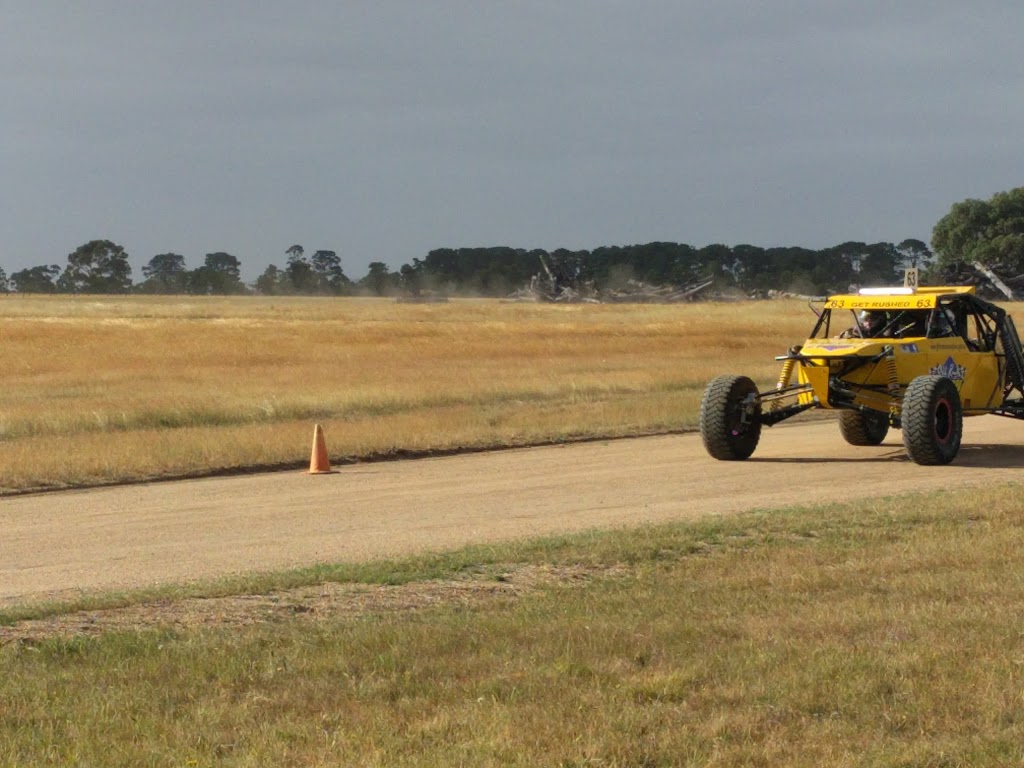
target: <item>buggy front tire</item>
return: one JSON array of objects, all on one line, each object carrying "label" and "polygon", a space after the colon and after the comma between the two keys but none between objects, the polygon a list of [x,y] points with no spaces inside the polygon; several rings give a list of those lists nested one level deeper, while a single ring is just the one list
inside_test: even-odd
[{"label": "buggy front tire", "polygon": [[954,461],[961,446],[963,414],[959,393],[952,381],[947,378],[938,376],[921,376],[912,380],[904,395],[901,416],[904,446],[909,457],[916,463],[922,465],[944,465]]},{"label": "buggy front tire", "polygon": [[742,376],[719,376],[709,383],[703,395],[700,408],[700,429],[704,447],[713,458],[721,460],[745,460],[752,455],[758,443],[761,431],[760,412],[757,387],[750,378]]},{"label": "buggy front tire", "polygon": [[845,441],[851,445],[858,446],[877,446],[883,442],[889,430],[889,419],[887,414],[878,411],[868,410],[864,411],[850,410],[842,410],[839,415],[839,422],[840,432]]}]

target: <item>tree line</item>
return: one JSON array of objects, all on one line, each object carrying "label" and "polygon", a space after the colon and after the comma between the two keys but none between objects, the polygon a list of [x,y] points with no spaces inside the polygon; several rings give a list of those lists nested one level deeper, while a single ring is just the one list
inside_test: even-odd
[{"label": "tree line", "polygon": [[20,269],[8,276],[0,269],[0,291],[26,293],[243,295],[253,293],[268,296],[389,296],[430,292],[500,297],[524,286],[545,268],[563,282],[615,289],[632,280],[658,285],[682,285],[711,276],[721,288],[731,287],[750,292],[777,289],[806,293],[844,290],[854,283],[886,284],[901,279],[903,266],[913,261],[925,264],[932,254],[922,241],[908,240],[898,243],[848,243],[821,250],[713,245],[697,249],[686,244],[661,242],[627,246],[610,246],[578,251],[496,247],[435,249],[394,271],[381,261],[372,262],[366,275],[355,282],[347,277],[336,251],[318,250],[307,256],[301,245],[288,248],[284,266],[270,264],[250,286],[241,280],[242,261],[223,251],[207,254],[201,266],[189,269],[180,253],[158,253],[142,267],[142,282],[132,283],[132,268],[124,248],[108,240],[93,240],[70,253],[66,267],[51,264]]},{"label": "tree line", "polygon": [[898,244],[851,242],[820,250],[792,247],[765,248],[749,245],[728,246],[717,244],[699,248],[671,241],[624,246],[605,246],[590,250],[529,250],[506,248],[468,248],[432,250],[423,260],[415,259],[403,276],[416,287],[458,288],[480,295],[503,295],[524,284],[540,271],[542,259],[558,282],[613,289],[623,287],[629,280],[658,285],[685,285],[712,277],[719,288],[736,288],[750,293],[776,289],[808,294],[845,290],[852,284],[889,284],[902,278],[904,267],[912,263],[929,264],[933,254],[922,241],[907,239]]},{"label": "tree line", "polygon": [[0,291],[26,293],[242,295],[252,293],[264,295],[379,296],[433,292],[498,297],[522,287],[546,268],[563,281],[614,289],[633,279],[654,284],[683,284],[712,276],[720,286],[752,291],[779,289],[810,293],[844,289],[851,283],[886,283],[900,278],[906,263],[930,261],[931,254],[924,242],[908,239],[899,244],[850,242],[822,250],[714,245],[697,248],[686,244],[662,242],[571,251],[493,247],[436,249],[393,272],[383,261],[370,263],[366,276],[353,281],[345,273],[336,251],[318,250],[307,256],[301,245],[292,245],[285,253],[287,259],[282,267],[272,264],[250,285],[241,280],[241,260],[226,252],[208,253],[199,267],[189,269],[182,254],[166,253],[155,255],[142,267],[142,282],[134,283],[126,249],[109,240],[92,240],[68,255],[66,266],[42,265],[13,272],[9,277],[0,270]]},{"label": "tree line", "polygon": [[1023,187],[995,194],[990,200],[967,200],[957,203],[933,228],[931,248],[920,240],[868,243],[851,241],[823,249],[714,244],[698,248],[683,243],[661,242],[621,246],[604,246],[589,250],[548,250],[504,247],[438,248],[393,271],[383,262],[370,262],[366,275],[355,281],[346,276],[336,250],[316,250],[310,255],[298,244],[286,248],[284,266],[271,265],[250,285],[241,280],[241,260],[226,252],[207,253],[201,266],[189,269],[183,256],[172,252],[155,255],[142,267],[142,281],[134,283],[126,249],[109,240],[93,240],[78,247],[63,266],[52,264],[21,269],[8,276],[0,268],[0,291],[24,293],[155,294],[230,295],[235,294],[343,296],[417,294],[426,291],[501,297],[529,283],[543,269],[560,281],[615,289],[631,279],[659,285],[683,285],[713,277],[717,287],[757,292],[775,289],[808,294],[844,291],[855,285],[883,285],[901,282],[904,269],[912,264],[925,269],[925,280],[938,278],[943,268],[957,262],[982,262],[1024,272],[1024,191]]},{"label": "tree line", "polygon": [[333,250],[317,250],[308,258],[302,245],[292,245],[285,253],[287,261],[283,269],[271,264],[251,286],[241,279],[241,261],[234,255],[220,251],[206,254],[201,266],[189,270],[183,255],[171,252],[154,255],[142,268],[142,282],[134,283],[128,254],[123,247],[109,240],[93,240],[80,246],[67,257],[67,264],[62,268],[56,264],[36,266],[17,271],[8,276],[0,268],[0,291],[21,293],[150,294],[236,295],[253,293],[311,295],[348,295],[358,292],[362,286],[376,286],[374,279],[382,272],[391,275],[384,263],[371,263],[369,275],[357,284],[344,274],[339,256]]}]

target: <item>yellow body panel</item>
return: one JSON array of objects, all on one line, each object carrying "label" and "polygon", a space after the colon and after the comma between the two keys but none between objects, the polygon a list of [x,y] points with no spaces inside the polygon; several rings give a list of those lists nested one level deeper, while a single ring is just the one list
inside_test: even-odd
[{"label": "yellow body panel", "polygon": [[[957,337],[933,339],[911,337],[899,339],[808,339],[799,353],[810,360],[801,360],[796,371],[798,384],[810,384],[822,407],[828,408],[829,374],[842,371],[845,359],[883,355],[879,361],[866,364],[844,375],[843,380],[852,384],[874,386],[875,390],[861,391],[855,403],[884,411],[894,403],[889,366],[895,365],[895,378],[901,391],[917,376],[940,375],[950,379],[959,390],[965,415],[976,415],[996,406],[1001,402],[1001,373],[998,360],[992,353],[971,351],[963,339]],[[812,393],[802,393],[797,400],[802,403],[811,403]]]},{"label": "yellow body panel", "polygon": [[975,288],[971,286],[948,286],[944,287],[920,287],[915,290],[904,293],[888,293],[835,295],[828,298],[824,305],[824,309],[879,310],[931,309],[937,306],[940,297],[956,294],[975,294]]},{"label": "yellow body panel", "polygon": [[931,309],[935,307],[937,302],[937,297],[933,295],[919,296],[915,295],[901,296],[854,296],[839,296],[833,297],[826,301],[824,307],[828,309],[873,310],[894,310]]}]

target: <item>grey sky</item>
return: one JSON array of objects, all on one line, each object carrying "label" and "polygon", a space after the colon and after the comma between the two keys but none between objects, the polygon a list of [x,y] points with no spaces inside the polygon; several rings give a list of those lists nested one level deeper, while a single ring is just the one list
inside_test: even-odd
[{"label": "grey sky", "polygon": [[1023,185],[1020,143],[1024,134],[1024,3],[950,0],[739,1],[587,0],[345,2],[321,0],[205,2],[0,0],[0,174],[0,264],[7,272],[46,263],[66,264],[67,254],[89,239],[108,238],[127,248],[136,271],[156,253],[178,252],[195,268],[210,251],[236,254],[251,281],[271,262],[284,266],[289,245],[337,250],[349,277],[362,277],[370,260],[398,266],[441,246],[586,247],[668,240],[700,246],[712,243],[823,247],[849,240],[929,240],[932,226],[955,202]]}]

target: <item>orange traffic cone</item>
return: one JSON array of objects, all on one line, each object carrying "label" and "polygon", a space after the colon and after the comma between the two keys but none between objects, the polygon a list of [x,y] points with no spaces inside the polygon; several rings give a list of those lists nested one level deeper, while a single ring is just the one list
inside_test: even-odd
[{"label": "orange traffic cone", "polygon": [[324,435],[321,427],[318,423],[315,427],[313,441],[310,465],[309,474],[325,474],[331,472]]}]

